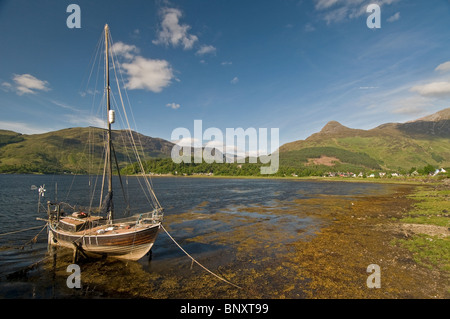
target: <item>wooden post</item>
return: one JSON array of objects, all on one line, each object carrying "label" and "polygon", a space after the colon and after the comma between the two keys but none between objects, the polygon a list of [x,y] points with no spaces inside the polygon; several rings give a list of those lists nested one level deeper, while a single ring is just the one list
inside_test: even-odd
[{"label": "wooden post", "polygon": [[147,254],[149,258],[148,259],[150,262],[152,259],[152,249],[150,249],[150,250]]},{"label": "wooden post", "polygon": [[88,257],[85,253],[81,245],[82,244],[78,244],[75,242],[73,242],[74,247],[73,262],[73,263],[77,263],[79,255],[80,254],[85,258],[87,259]]},{"label": "wooden post", "polygon": [[73,256],[73,262],[71,263],[75,264],[77,263],[78,255],[78,248],[76,244],[74,242],[75,249],[74,247]]}]

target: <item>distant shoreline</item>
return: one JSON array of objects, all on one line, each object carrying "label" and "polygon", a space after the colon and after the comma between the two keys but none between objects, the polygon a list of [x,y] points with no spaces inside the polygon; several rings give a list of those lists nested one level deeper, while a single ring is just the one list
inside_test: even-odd
[{"label": "distant shoreline", "polygon": [[[163,174],[153,175],[155,174],[146,174],[145,177],[156,178],[185,178],[208,179],[256,179],[279,180],[304,181],[333,182],[354,182],[380,184],[394,184],[399,185],[403,184],[410,185],[438,185],[448,180],[450,184],[450,178],[434,177],[402,177],[380,178],[342,177],[333,177],[311,176],[298,177],[288,176],[255,176],[211,175],[185,175]],[[55,174],[33,173],[0,173],[0,175],[62,175],[60,176],[69,175],[74,175],[88,176],[91,174]],[[143,175],[134,174],[129,175],[120,175],[123,177],[140,177]]]},{"label": "distant shoreline", "polygon": [[[283,177],[279,176],[236,176],[228,175],[230,176],[218,175],[211,176],[203,175],[186,175],[188,176],[170,174],[152,175],[146,174],[147,177],[154,178],[168,178],[166,177],[182,178],[227,179],[257,179],[280,180],[305,181],[334,182],[355,182],[381,184],[393,184],[422,185],[426,184],[428,185],[441,184],[447,178],[419,177],[379,178],[363,178],[341,177],[329,177],[313,176],[297,177],[287,176]],[[141,175],[124,175],[130,177]]]}]

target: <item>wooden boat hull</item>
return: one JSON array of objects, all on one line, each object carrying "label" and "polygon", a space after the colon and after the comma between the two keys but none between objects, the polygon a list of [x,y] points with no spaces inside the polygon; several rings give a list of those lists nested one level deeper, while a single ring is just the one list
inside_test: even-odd
[{"label": "wooden boat hull", "polygon": [[85,253],[95,256],[105,256],[128,260],[138,260],[147,254],[153,246],[160,228],[160,223],[122,233],[108,233],[91,235],[81,234],[76,234],[60,230],[50,224],[49,239],[49,243],[53,245],[60,246],[72,249],[75,249],[75,243],[81,247]]}]

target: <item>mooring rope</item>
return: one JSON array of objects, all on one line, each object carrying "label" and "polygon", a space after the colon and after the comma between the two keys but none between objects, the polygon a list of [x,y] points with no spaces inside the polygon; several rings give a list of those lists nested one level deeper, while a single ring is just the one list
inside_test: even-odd
[{"label": "mooring rope", "polygon": [[[30,230],[40,228],[43,226],[35,226],[37,227],[26,228],[28,229],[23,229],[11,232],[0,234],[0,236],[10,235],[13,234],[21,232]],[[44,227],[46,226],[45,224]]]},{"label": "mooring rope", "polygon": [[188,256],[191,260],[197,264],[202,268],[214,276],[223,281],[237,288],[242,289],[242,287],[232,283],[224,278],[214,273],[201,264],[185,251],[175,240],[168,232],[161,223],[161,227],[173,242]]},{"label": "mooring rope", "polygon": [[36,236],[35,236],[29,241],[22,246],[23,249],[27,244],[31,243],[35,243],[36,242],[38,237],[42,231],[46,228],[48,224],[46,223],[38,233]]}]

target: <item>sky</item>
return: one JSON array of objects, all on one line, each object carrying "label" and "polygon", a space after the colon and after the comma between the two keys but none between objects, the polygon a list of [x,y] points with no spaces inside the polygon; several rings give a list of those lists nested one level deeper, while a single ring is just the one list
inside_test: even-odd
[{"label": "sky", "polygon": [[[226,128],[279,128],[279,145],[306,138],[319,130],[329,121],[335,120],[351,128],[370,129],[384,123],[410,121],[449,107],[450,91],[450,1],[402,0],[208,0],[163,1],[137,0],[124,1],[0,0],[0,128],[27,134],[41,133],[72,127],[105,125],[98,110],[103,88],[98,85],[98,69],[92,65],[105,24],[109,24],[118,65],[123,71],[122,79],[127,95],[123,97],[132,105],[135,127],[141,134],[171,140],[172,131],[181,127],[193,131],[194,120],[202,120],[203,129],[214,127],[225,132]],[[381,28],[368,28],[367,19],[374,12],[365,12],[369,4],[379,4]],[[66,12],[71,3],[80,7],[80,28],[69,28],[66,21],[73,11]]]}]

